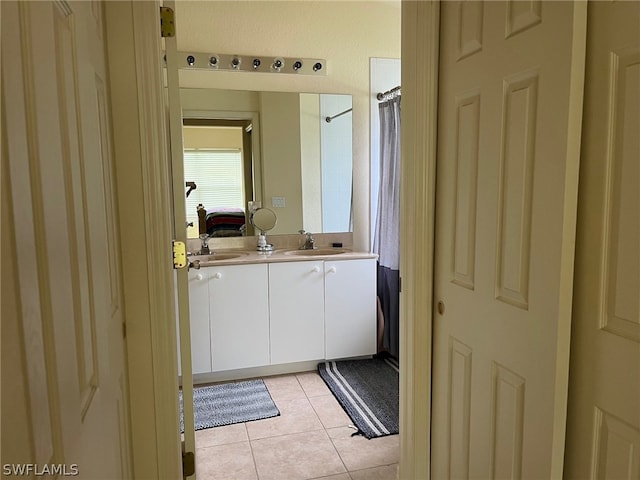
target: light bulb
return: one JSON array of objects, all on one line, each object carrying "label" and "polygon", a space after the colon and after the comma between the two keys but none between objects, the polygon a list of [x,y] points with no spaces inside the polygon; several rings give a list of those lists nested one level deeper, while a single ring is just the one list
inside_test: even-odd
[{"label": "light bulb", "polygon": [[283,59],[279,57],[275,58],[273,63],[272,66],[273,69],[278,72],[284,67],[285,63]]}]

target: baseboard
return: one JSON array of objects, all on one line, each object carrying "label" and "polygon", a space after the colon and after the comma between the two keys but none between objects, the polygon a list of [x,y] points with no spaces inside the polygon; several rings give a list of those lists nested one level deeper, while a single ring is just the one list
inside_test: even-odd
[{"label": "baseboard", "polygon": [[193,384],[198,384],[211,383],[252,378],[262,377],[303,372],[316,371],[318,363],[324,360],[317,360],[315,361],[309,361],[265,366],[215,372],[211,372],[193,375]]},{"label": "baseboard", "polygon": [[[193,381],[194,385],[247,379],[252,378],[258,378],[279,375],[308,372],[316,372],[318,364],[327,361],[322,358],[317,360],[256,367],[249,368],[197,374],[193,374]],[[367,358],[371,358],[371,356],[359,357],[349,359]],[[180,375],[179,380],[179,385],[182,386],[182,378]]]}]

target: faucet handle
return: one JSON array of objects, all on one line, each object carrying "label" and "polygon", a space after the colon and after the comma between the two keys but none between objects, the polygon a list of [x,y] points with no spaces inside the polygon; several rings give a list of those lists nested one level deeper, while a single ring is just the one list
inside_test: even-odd
[{"label": "faucet handle", "polygon": [[306,233],[304,229],[300,229],[299,231],[298,229],[298,233],[303,234],[305,234]]},{"label": "faucet handle", "polygon": [[305,244],[306,248],[315,250],[317,248],[315,244],[315,240],[313,237],[311,232],[307,232],[306,235],[306,242]]},{"label": "faucet handle", "polygon": [[211,254],[210,253],[210,249],[208,243],[210,236],[206,234],[200,234],[199,237],[201,241],[201,245],[200,254],[205,255]]}]

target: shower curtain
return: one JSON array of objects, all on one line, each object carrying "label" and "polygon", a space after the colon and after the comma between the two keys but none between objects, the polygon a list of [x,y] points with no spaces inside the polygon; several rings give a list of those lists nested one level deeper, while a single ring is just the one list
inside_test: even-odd
[{"label": "shower curtain", "polygon": [[380,177],[376,227],[375,229],[373,249],[379,256],[377,268],[377,294],[380,301],[384,319],[384,325],[383,348],[396,358],[399,356],[399,267],[400,201],[400,95],[379,104],[380,122],[381,133],[380,138]]}]

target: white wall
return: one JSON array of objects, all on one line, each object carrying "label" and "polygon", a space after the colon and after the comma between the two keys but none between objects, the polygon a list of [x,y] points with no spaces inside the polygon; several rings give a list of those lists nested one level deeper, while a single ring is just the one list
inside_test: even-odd
[{"label": "white wall", "polygon": [[313,76],[240,72],[182,71],[180,77],[181,86],[188,87],[350,94],[353,98],[354,243],[357,249],[369,250],[370,213],[369,202],[370,189],[369,126],[370,105],[369,64],[371,57],[400,58],[400,1],[284,1],[184,1],[176,3],[176,25],[179,50],[228,54],[247,54],[323,58],[327,60],[327,76]]},{"label": "white wall", "polygon": [[322,232],[322,199],[320,129],[318,123],[320,116],[320,107],[319,96],[315,94],[301,94],[300,99],[301,159],[302,181],[303,223],[303,230],[310,232]]},{"label": "white wall", "polygon": [[[263,206],[273,209],[277,217],[277,224],[268,234],[288,234],[303,229],[302,196],[302,185],[300,127],[300,104],[299,95],[292,95],[280,92],[261,92],[260,97],[260,110],[262,117],[262,150]],[[274,197],[284,198],[285,207],[276,208],[272,201]]]},{"label": "white wall", "polygon": [[190,126],[183,127],[183,145],[185,149],[193,148],[206,149],[235,149],[242,150],[243,146],[242,132],[240,127],[212,127]]}]

